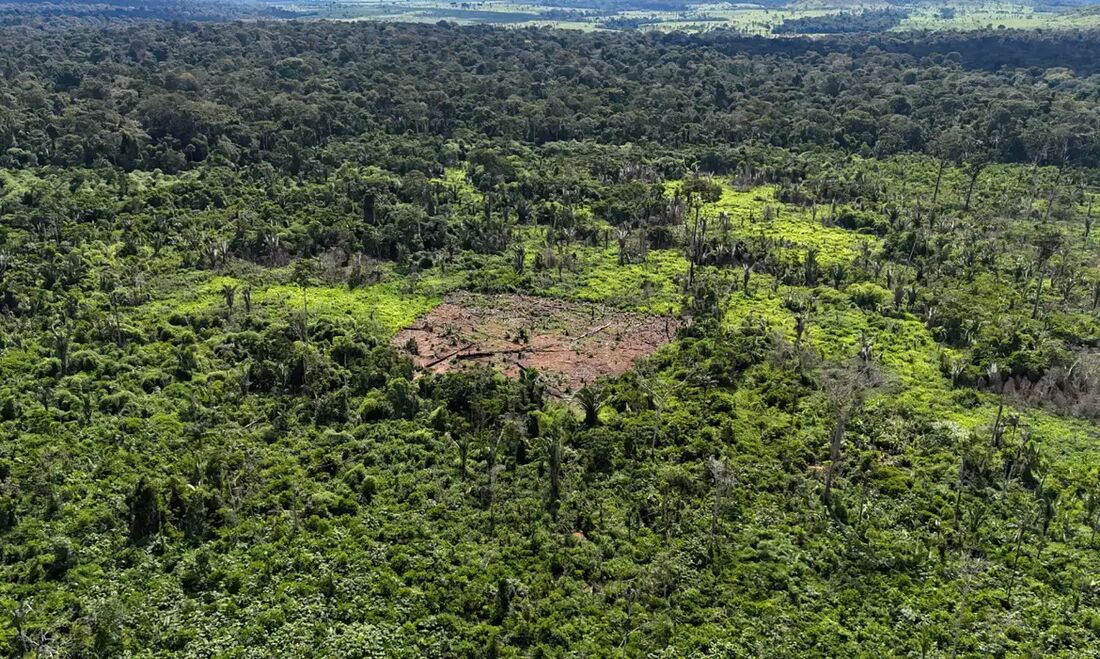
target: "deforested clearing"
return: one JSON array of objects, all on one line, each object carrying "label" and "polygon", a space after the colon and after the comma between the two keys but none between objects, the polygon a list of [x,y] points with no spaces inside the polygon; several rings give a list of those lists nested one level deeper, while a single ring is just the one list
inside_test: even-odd
[{"label": "deforested clearing", "polygon": [[410,354],[419,371],[441,373],[478,365],[490,365],[509,376],[518,376],[524,369],[535,369],[546,377],[554,391],[565,395],[599,379],[624,373],[639,359],[649,355],[673,339],[681,321],[675,318],[620,311],[608,306],[523,295],[487,295],[457,292],[412,325],[398,332],[393,339],[394,345]]}]

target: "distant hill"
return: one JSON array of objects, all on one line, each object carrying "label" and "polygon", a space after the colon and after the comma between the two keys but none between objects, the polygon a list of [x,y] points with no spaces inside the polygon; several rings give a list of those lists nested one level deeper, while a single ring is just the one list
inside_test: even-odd
[{"label": "distant hill", "polygon": [[282,8],[253,2],[204,0],[0,0],[0,16],[56,16],[180,20],[226,20],[246,18],[289,18],[298,14]]},{"label": "distant hill", "polygon": [[[879,2],[868,2],[864,0],[793,0],[784,4],[784,6],[802,9],[836,9],[869,10],[880,9],[885,5],[897,7],[917,7],[937,9],[942,8],[959,9],[978,8],[989,4],[980,0],[927,1],[915,0],[883,0]],[[1046,7],[1072,7],[1096,5],[1100,5],[1100,0],[1014,0],[1011,5],[1032,6],[1038,9]]]}]

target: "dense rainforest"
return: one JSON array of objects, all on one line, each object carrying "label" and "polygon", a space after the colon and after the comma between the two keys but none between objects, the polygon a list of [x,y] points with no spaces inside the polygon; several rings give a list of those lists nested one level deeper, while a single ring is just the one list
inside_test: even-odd
[{"label": "dense rainforest", "polygon": [[[404,24],[55,20],[26,17],[0,26],[0,592],[0,654],[7,656],[364,657],[1096,656],[1100,647],[1100,257],[1095,220],[1100,194],[1100,34],[999,32],[760,39],[719,31],[702,35],[613,33]],[[609,345],[646,354],[596,378],[575,367]],[[648,343],[625,343],[645,323]],[[547,328],[549,310],[571,320]]]},{"label": "dense rainforest", "polygon": [[[235,164],[265,162],[296,174],[309,150],[376,132],[447,139],[465,137],[530,143],[588,140],[611,144],[659,142],[680,147],[751,143],[796,149],[826,148],[873,156],[933,151],[939,137],[951,129],[981,142],[989,157],[1003,162],[1096,166],[1100,161],[1100,138],[1095,129],[1100,110],[1095,53],[1100,36],[1090,33],[1024,39],[1021,35],[943,39],[944,52],[917,57],[905,40],[864,44],[737,37],[731,34],[642,36],[470,28],[310,23],[275,25],[163,23],[137,27],[7,28],[1,34],[7,46],[0,59],[6,90],[0,122],[0,146],[7,166],[94,166],[101,161],[125,170],[158,168],[172,174],[215,153]],[[985,66],[988,59],[1015,60],[1026,69]],[[1074,74],[1072,66],[1083,54],[1089,58]],[[1036,58],[1059,66],[1035,67]]]}]

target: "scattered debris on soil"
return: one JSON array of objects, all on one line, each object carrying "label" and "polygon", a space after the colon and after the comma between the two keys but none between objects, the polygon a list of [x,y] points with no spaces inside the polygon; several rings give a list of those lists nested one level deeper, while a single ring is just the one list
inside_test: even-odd
[{"label": "scattered debris on soil", "polygon": [[480,364],[490,365],[511,377],[517,377],[522,370],[533,368],[548,378],[550,386],[563,394],[568,394],[600,378],[617,375],[629,370],[636,360],[652,353],[672,340],[679,325],[678,319],[618,311],[606,306],[548,298],[514,295],[483,295],[457,292],[415,323],[395,334],[393,344],[409,353],[420,370],[439,373]]}]

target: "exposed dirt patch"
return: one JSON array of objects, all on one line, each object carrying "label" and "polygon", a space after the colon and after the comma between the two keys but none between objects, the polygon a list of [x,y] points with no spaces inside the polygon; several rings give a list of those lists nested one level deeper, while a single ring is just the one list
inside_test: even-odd
[{"label": "exposed dirt patch", "polygon": [[624,312],[600,305],[529,296],[458,293],[452,295],[416,323],[398,332],[392,341],[395,346],[409,352],[418,368],[432,372],[444,372],[486,363],[514,378],[523,370],[533,368],[546,376],[554,388],[563,393],[569,393],[600,378],[624,373],[639,358],[650,354],[673,338],[680,323],[676,319]]}]

